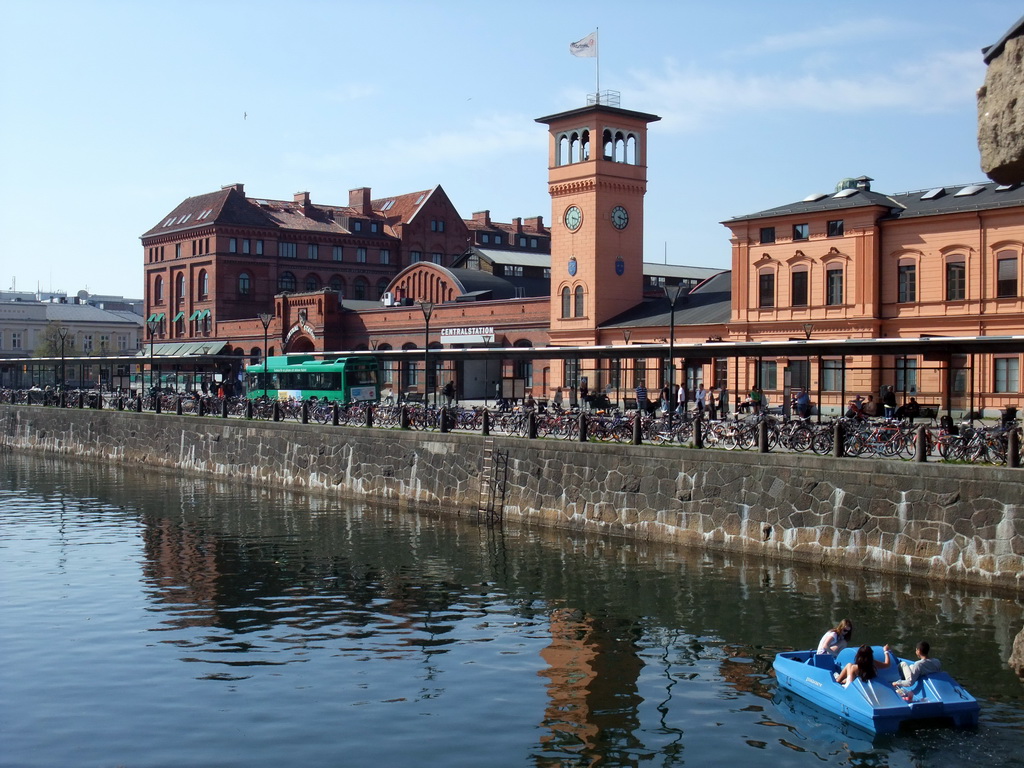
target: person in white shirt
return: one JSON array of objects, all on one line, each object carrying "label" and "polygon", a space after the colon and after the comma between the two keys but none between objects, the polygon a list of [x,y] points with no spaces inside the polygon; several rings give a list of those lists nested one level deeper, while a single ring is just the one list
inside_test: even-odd
[{"label": "person in white shirt", "polygon": [[893,682],[894,687],[909,687],[922,677],[941,670],[941,660],[929,657],[930,647],[928,641],[921,641],[917,645],[915,650],[918,660],[912,664],[900,661],[900,667],[903,679]]},{"label": "person in white shirt", "polygon": [[837,656],[841,650],[847,647],[852,636],[853,627],[852,622],[847,618],[843,618],[835,628],[829,630],[822,636],[817,649],[817,654],[830,654],[833,656]]}]

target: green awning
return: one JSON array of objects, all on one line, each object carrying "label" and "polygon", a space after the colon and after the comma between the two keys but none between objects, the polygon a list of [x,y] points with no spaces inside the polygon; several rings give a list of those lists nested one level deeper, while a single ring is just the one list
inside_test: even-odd
[{"label": "green awning", "polygon": [[153,322],[157,320],[157,313],[152,313],[147,320],[147,324],[149,322]]},{"label": "green awning", "polygon": [[195,320],[199,318],[201,314],[201,310],[196,310],[188,318],[190,322]]},{"label": "green awning", "polygon": [[204,309],[199,316],[199,319],[204,319],[211,316],[211,310],[207,309]]},{"label": "green awning", "polygon": [[172,321],[172,322],[176,322],[175,323],[184,318],[184,313],[183,311],[179,311],[174,317]]}]

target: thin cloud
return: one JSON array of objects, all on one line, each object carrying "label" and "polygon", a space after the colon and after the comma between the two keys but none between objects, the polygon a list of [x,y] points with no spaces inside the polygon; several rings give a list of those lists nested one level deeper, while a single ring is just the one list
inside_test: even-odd
[{"label": "thin cloud", "polygon": [[911,114],[931,114],[964,109],[967,104],[973,105],[976,90],[984,78],[983,67],[976,52],[965,53],[939,53],[917,63],[890,65],[887,69],[857,67],[857,71],[837,74],[809,73],[787,78],[785,74],[759,75],[720,70],[679,69],[673,62],[667,62],[663,73],[632,72],[634,83],[629,89],[631,100],[638,104],[656,105],[667,129],[691,131],[727,120],[747,119],[756,114],[774,113],[865,114],[893,110]]},{"label": "thin cloud", "polygon": [[750,56],[826,48],[839,50],[856,54],[858,48],[866,39],[876,43],[878,40],[907,32],[906,28],[901,25],[885,19],[873,18],[848,21],[833,25],[797,30],[784,34],[767,36],[758,41],[740,48],[728,49],[727,54],[734,56],[739,55]]}]

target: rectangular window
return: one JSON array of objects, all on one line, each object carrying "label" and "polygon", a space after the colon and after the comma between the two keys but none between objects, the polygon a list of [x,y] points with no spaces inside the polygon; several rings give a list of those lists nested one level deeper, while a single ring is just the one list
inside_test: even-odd
[{"label": "rectangular window", "polygon": [[898,303],[911,303],[916,301],[916,264],[905,264],[898,267]]},{"label": "rectangular window", "polygon": [[506,265],[504,272],[506,276],[521,277],[523,276],[524,268],[522,265]]},{"label": "rectangular window", "polygon": [[995,374],[994,391],[997,393],[1019,393],[1019,358],[997,358],[994,360],[995,364]]},{"label": "rectangular window", "polygon": [[237,238],[229,238],[229,253],[237,253]]},{"label": "rectangular window", "polygon": [[242,239],[242,254],[250,254],[251,243],[250,239]]},{"label": "rectangular window", "polygon": [[494,244],[499,245],[503,244],[503,235],[499,234],[495,234],[494,237]]},{"label": "rectangular window", "polygon": [[1002,298],[1013,297],[1017,296],[1017,258],[1004,258],[997,261],[997,297]]},{"label": "rectangular window", "polygon": [[87,353],[91,353],[93,350],[93,338],[91,334],[87,334],[83,336],[83,352]]},{"label": "rectangular window", "polygon": [[356,250],[356,262],[361,263],[366,263],[367,259],[367,249],[364,247],[358,247]]},{"label": "rectangular window", "polygon": [[482,233],[484,234],[481,234],[481,242],[484,244],[489,244],[490,240],[490,235],[486,233]]},{"label": "rectangular window", "polygon": [[371,222],[371,233],[375,233],[375,234],[379,232],[379,223],[377,222]]},{"label": "rectangular window", "polygon": [[827,290],[826,293],[826,305],[835,306],[844,304],[843,283],[843,269],[828,269],[826,273]]},{"label": "rectangular window", "polygon": [[844,390],[844,374],[845,368],[843,359],[826,359],[822,361],[821,376],[821,388],[825,391],[836,392]]},{"label": "rectangular window", "polygon": [[527,243],[527,238],[522,236],[519,239],[519,247],[526,247]]},{"label": "rectangular window", "polygon": [[[22,348],[22,336],[21,332],[12,332],[11,337],[11,348],[14,350],[18,350]],[[90,339],[91,342],[91,336]]]},{"label": "rectangular window", "polygon": [[297,258],[297,243],[280,242],[279,247],[279,254],[281,258],[287,258],[292,259]]},{"label": "rectangular window", "polygon": [[965,395],[968,391],[970,370],[968,366],[967,356],[959,355],[951,357],[951,390],[954,395]]},{"label": "rectangular window", "polygon": [[574,387],[578,386],[579,380],[580,363],[578,359],[566,359],[564,362],[564,382],[567,387]]},{"label": "rectangular window", "polygon": [[775,227],[762,227],[760,230],[760,244],[771,244],[776,242],[776,232]]},{"label": "rectangular window", "polygon": [[318,260],[318,244],[307,244],[307,258],[311,260]]},{"label": "rectangular window", "polygon": [[441,253],[435,252],[432,255],[432,263],[440,265],[443,263],[443,256]]},{"label": "rectangular window", "polygon": [[715,358],[713,364],[713,377],[712,386],[718,388],[727,388],[728,384],[728,358]]},{"label": "rectangular window", "polygon": [[895,388],[897,392],[912,394],[917,393],[917,382],[918,362],[916,358],[901,357],[897,357],[895,361]]},{"label": "rectangular window", "polygon": [[379,264],[391,264],[390,250],[388,249],[380,249],[379,254]]},{"label": "rectangular window", "polygon": [[646,388],[646,378],[647,372],[645,359],[635,359],[633,367],[633,379],[632,386],[634,389],[642,383],[643,383]]},{"label": "rectangular window", "polygon": [[128,339],[127,335],[123,334],[118,334],[117,339],[118,351],[123,352],[128,349]]},{"label": "rectangular window", "polygon": [[806,270],[801,270],[792,273],[792,297],[791,304],[795,307],[804,307],[808,305],[808,288],[809,272]]},{"label": "rectangular window", "polygon": [[422,252],[414,250],[410,252],[410,263],[419,263],[422,259]]},{"label": "rectangular window", "polygon": [[181,258],[181,243],[177,243],[175,246],[175,258]]},{"label": "rectangular window", "polygon": [[338,262],[343,261],[343,246],[336,245],[332,247],[332,260]]},{"label": "rectangular window", "polygon": [[353,223],[352,221],[353,227],[353,231],[356,232],[361,232],[362,230],[362,222],[360,221],[354,221]]},{"label": "rectangular window", "polygon": [[777,363],[774,361],[762,361],[759,368],[759,385],[762,389],[769,390],[773,390],[777,388]]},{"label": "rectangular window", "polygon": [[793,225],[793,240],[805,240],[809,239],[809,225],[805,223]]},{"label": "rectangular window", "polygon": [[759,302],[758,306],[762,308],[771,308],[775,306],[775,273],[769,271],[760,273],[758,278],[759,282]]},{"label": "rectangular window", "polygon": [[946,264],[946,301],[963,301],[966,297],[966,272],[965,263],[961,262],[950,262]]},{"label": "rectangular window", "polygon": [[258,255],[263,255],[264,251],[264,242],[261,238],[255,241],[256,246],[255,253]]},{"label": "rectangular window", "polygon": [[844,235],[844,220],[832,220],[827,222],[827,237],[840,237]]},{"label": "rectangular window", "polygon": [[791,359],[788,366],[790,374],[790,387],[810,389],[810,362],[806,359]]},{"label": "rectangular window", "polygon": [[530,238],[530,248],[534,248],[534,249],[538,247],[538,242],[537,238]]}]

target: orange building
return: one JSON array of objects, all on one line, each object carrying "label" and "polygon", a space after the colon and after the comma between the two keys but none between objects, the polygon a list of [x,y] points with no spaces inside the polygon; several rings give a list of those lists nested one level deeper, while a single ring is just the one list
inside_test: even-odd
[{"label": "orange building", "polygon": [[[799,201],[723,222],[732,232],[732,314],[727,333],[730,340],[755,341],[794,338],[830,339],[1010,336],[1024,334],[1024,306],[1020,268],[1024,241],[1024,187],[991,183],[953,186],[892,195],[872,191],[869,177],[842,180],[830,194],[813,194]],[[767,391],[781,391],[788,376],[791,385],[820,392],[823,404],[840,410],[839,392],[880,395],[883,387],[892,386],[901,399],[912,398],[962,410],[990,410],[1018,404],[1020,353],[991,356],[921,355],[866,357],[824,355],[816,359],[767,359],[741,362],[737,377],[745,389],[759,384]]]}]

